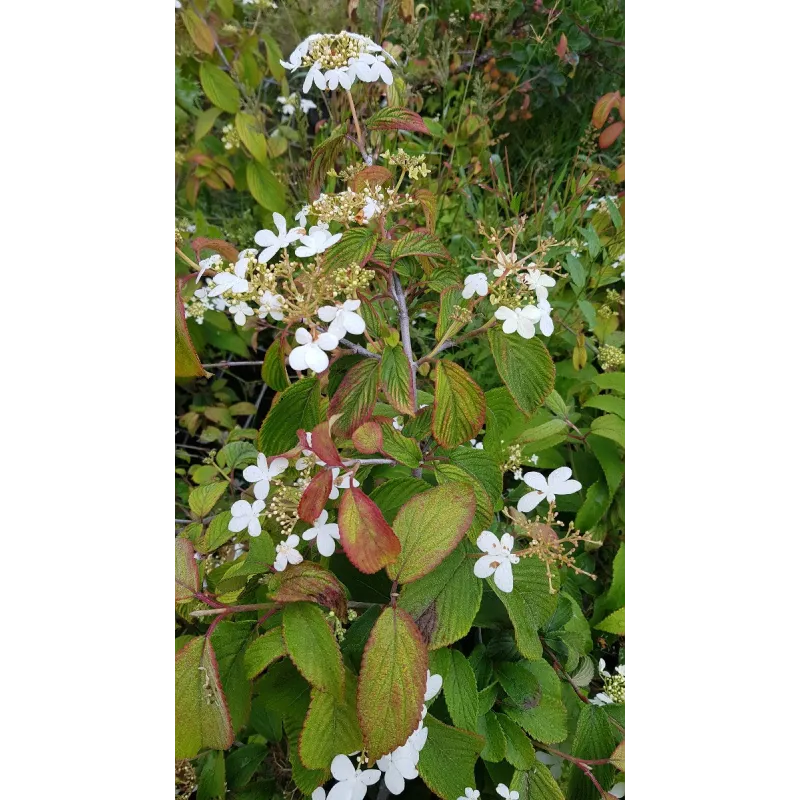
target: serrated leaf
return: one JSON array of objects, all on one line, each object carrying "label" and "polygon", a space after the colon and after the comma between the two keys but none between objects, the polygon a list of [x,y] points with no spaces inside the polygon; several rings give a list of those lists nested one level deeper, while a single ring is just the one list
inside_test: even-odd
[{"label": "serrated leaf", "polygon": [[444,447],[451,448],[476,437],[484,424],[486,411],[485,397],[481,389],[463,368],[451,361],[438,361],[434,374],[435,387],[433,419],[433,434],[437,442]]},{"label": "serrated leaf", "polygon": [[490,711],[478,718],[477,733],[485,739],[485,745],[480,755],[483,760],[487,762],[499,762],[505,759],[506,751],[506,741],[505,736],[498,720],[498,715]]},{"label": "serrated leaf", "polygon": [[433,234],[423,228],[407,232],[392,245],[391,256],[394,260],[410,256],[435,258],[445,260],[450,260],[451,256],[441,241]]},{"label": "serrated leaf", "polygon": [[417,200],[422,208],[425,217],[427,229],[433,232],[435,228],[437,212],[437,199],[435,194],[429,190],[423,188],[417,190],[414,194],[415,199]]},{"label": "serrated leaf", "polygon": [[443,685],[445,700],[451,718],[456,727],[473,731],[477,731],[478,706],[478,695],[476,678],[472,668],[466,658],[459,650],[443,650],[450,662],[444,676]]},{"label": "serrated leaf", "polygon": [[503,474],[500,468],[491,455],[480,449],[469,447],[458,447],[450,455],[451,462],[462,469],[479,482],[489,496],[492,503],[497,503],[502,493]]},{"label": "serrated leaf", "polygon": [[245,672],[248,679],[253,679],[266,669],[269,665],[288,654],[283,638],[283,634],[280,626],[270,630],[265,634],[258,637],[250,643],[245,652],[244,660]]},{"label": "serrated leaf", "polygon": [[462,795],[466,787],[476,786],[474,771],[476,761],[484,745],[484,739],[476,734],[449,726],[429,715],[424,719],[429,732],[426,744],[420,754],[418,769],[421,777],[430,790],[443,800],[453,800]]},{"label": "serrated leaf", "polygon": [[592,421],[591,428],[592,433],[612,440],[624,448],[625,444],[625,428],[624,421],[614,414],[607,414],[596,418]]},{"label": "serrated leaf", "polygon": [[268,167],[255,161],[248,161],[246,168],[246,178],[248,189],[255,200],[263,207],[269,211],[282,213],[286,208],[285,188]]},{"label": "serrated leaf", "polygon": [[212,750],[205,758],[198,777],[197,800],[217,800],[225,797],[225,783],[225,761],[223,752]]},{"label": "serrated leaf", "polygon": [[[609,758],[616,747],[615,735],[607,714],[601,707],[590,704],[584,704],[581,709],[571,751],[574,756],[590,760]],[[586,775],[576,767],[571,767],[567,791],[567,800],[595,800],[597,796],[597,789]],[[615,779],[615,769],[612,764],[593,766],[592,771],[596,779],[605,790],[609,790]]]},{"label": "serrated leaf", "polygon": [[587,438],[587,443],[600,464],[606,479],[611,497],[615,494],[622,480],[624,473],[624,463],[615,443],[606,438],[590,434]]},{"label": "serrated leaf", "polygon": [[[333,167],[337,157],[346,142],[345,134],[333,132],[331,136],[319,146],[313,150],[311,159],[309,163],[309,179],[311,198],[315,199],[329,169]],[[342,131],[341,127],[336,130]]]},{"label": "serrated leaf", "polygon": [[625,609],[622,607],[612,613],[600,622],[596,623],[594,627],[599,630],[623,636],[625,635]]},{"label": "serrated leaf", "polygon": [[510,784],[510,790],[518,792],[520,800],[564,800],[564,796],[559,785],[553,777],[549,769],[541,764],[527,771],[515,772]]},{"label": "serrated leaf", "polygon": [[295,602],[287,605],[283,612],[283,634],[288,654],[298,670],[309,683],[316,688],[331,693],[340,701],[343,697],[345,685],[344,669],[340,650],[332,631],[319,607],[311,603]]},{"label": "serrated leaf", "polygon": [[611,757],[611,761],[621,772],[625,772],[625,743],[624,739],[615,750]]},{"label": "serrated leaf", "polygon": [[297,514],[299,519],[312,524],[321,514],[330,496],[333,485],[333,478],[331,470],[324,469],[313,477],[304,490],[297,507]]},{"label": "serrated leaf", "polygon": [[402,414],[413,415],[415,411],[411,396],[412,369],[407,357],[400,346],[387,347],[383,350],[381,363],[380,378],[381,387],[387,399],[396,410]]},{"label": "serrated leaf", "polygon": [[192,490],[189,494],[188,502],[191,512],[196,518],[201,519],[209,514],[219,500],[223,495],[228,487],[226,483],[219,482],[202,485]]},{"label": "serrated leaf", "polygon": [[289,603],[309,601],[330,609],[342,620],[346,619],[347,608],[346,589],[332,572],[313,562],[304,561],[297,565],[290,565],[282,572],[271,574],[266,584],[269,597],[279,603]]},{"label": "serrated leaf", "polygon": [[267,160],[267,143],[266,138],[254,116],[250,114],[242,112],[237,112],[235,119],[235,128],[242,142],[255,159],[261,164],[265,164]]},{"label": "serrated leaf", "polygon": [[390,424],[384,423],[381,427],[381,438],[380,449],[381,453],[403,465],[415,468],[419,466],[423,459],[420,448],[417,442],[405,436]]},{"label": "serrated leaf", "polygon": [[229,789],[236,790],[245,788],[266,757],[268,752],[266,746],[260,743],[249,743],[232,751],[228,756],[226,762],[227,781]]},{"label": "serrated leaf", "polygon": [[239,92],[234,82],[228,74],[218,67],[207,61],[200,64],[199,75],[201,84],[204,92],[214,105],[234,115],[239,109]]},{"label": "serrated leaf", "polygon": [[395,106],[389,106],[380,110],[364,122],[365,126],[368,130],[395,130],[412,131],[430,135],[430,132],[425,123],[419,115],[411,110]]},{"label": "serrated leaf", "polygon": [[259,451],[268,456],[278,455],[288,451],[296,445],[298,427],[308,430],[313,429],[322,419],[320,408],[320,383],[315,377],[308,377],[298,381],[277,397],[275,402],[263,422],[258,437]]},{"label": "serrated leaf", "polygon": [[443,340],[447,334],[447,339],[455,335],[467,323],[463,322],[454,322],[452,315],[454,309],[461,306],[462,302],[462,286],[458,284],[446,288],[440,294],[439,311],[435,334],[437,340]]},{"label": "serrated leaf", "polygon": [[235,622],[223,619],[217,626],[210,637],[217,660],[220,680],[227,703],[234,734],[245,725],[249,716],[251,691],[251,685],[246,675],[244,663],[245,652],[253,631],[253,623],[247,621]]},{"label": "serrated leaf", "polygon": [[234,532],[229,530],[229,524],[232,518],[230,511],[226,511],[216,515],[211,521],[207,528],[197,549],[204,553],[210,553],[222,546],[234,536]]},{"label": "serrated leaf", "polygon": [[342,436],[350,436],[354,430],[368,420],[371,415],[377,400],[380,362],[375,359],[365,359],[359,362],[346,373],[330,402],[328,413],[329,418],[339,415],[332,425],[332,434]]},{"label": "serrated leaf", "polygon": [[[408,613],[401,609],[388,607],[381,614],[374,626],[364,651],[359,679],[357,707],[365,747],[371,759],[377,759],[404,744],[420,722],[428,663],[427,650],[418,629]],[[430,746],[430,731],[426,748]]]},{"label": "serrated leaf", "polygon": [[192,341],[187,326],[184,305],[180,292],[180,283],[176,280],[175,352],[175,375],[179,378],[202,377],[211,377],[211,373],[206,372],[203,368]]},{"label": "serrated leaf", "polygon": [[282,351],[280,339],[276,338],[267,350],[261,370],[262,380],[266,383],[268,387],[278,392],[284,391],[290,384],[286,369],[284,356]]},{"label": "serrated leaf", "polygon": [[400,553],[402,544],[382,515],[377,505],[358,488],[349,488],[343,492],[338,514],[338,521],[342,546],[348,558],[354,566],[362,572],[371,574],[394,562]]},{"label": "serrated leaf", "polygon": [[567,269],[573,283],[578,289],[582,289],[584,287],[586,280],[586,271],[580,259],[570,254],[566,254],[566,259]]},{"label": "serrated leaf", "polygon": [[547,349],[540,339],[534,338],[526,340],[516,334],[510,335],[504,333],[498,328],[493,328],[488,331],[489,344],[499,375],[507,387],[517,406],[523,413],[529,416],[539,407],[554,388],[555,378],[555,367]]},{"label": "serrated leaf", "polygon": [[624,420],[625,418],[625,402],[623,398],[610,395],[597,395],[588,400],[583,404],[584,408],[593,408],[615,414]]},{"label": "serrated leaf", "polygon": [[[567,710],[561,698],[561,682],[551,666],[541,658],[512,664],[502,664],[503,684],[505,689],[516,696],[516,701],[512,700],[512,704],[504,703],[502,710],[536,740],[546,743],[562,742],[567,736]],[[517,688],[509,684],[509,680],[514,681]]]},{"label": "serrated leaf", "polygon": [[223,750],[233,745],[234,733],[219,678],[216,659],[212,644],[204,637],[196,637],[176,654],[175,677],[175,759],[192,758],[203,748]]},{"label": "serrated leaf", "polygon": [[175,603],[185,602],[192,599],[194,595],[200,588],[200,582],[197,562],[194,557],[194,549],[191,542],[184,538],[175,538]]},{"label": "serrated leaf", "polygon": [[522,770],[530,769],[536,763],[535,751],[531,741],[519,725],[504,714],[498,714],[498,721],[503,731],[506,741],[506,760],[517,769]]},{"label": "serrated leaf", "polygon": [[334,757],[340,753],[348,753],[360,751],[362,747],[362,737],[356,710],[357,683],[354,675],[346,670],[344,700],[340,701],[332,694],[315,689],[311,691],[311,701],[299,741],[298,753],[303,764],[310,769],[328,769]]},{"label": "serrated leaf", "polygon": [[450,483],[465,483],[470,484],[476,499],[475,513],[471,527],[467,530],[467,536],[471,542],[476,543],[478,537],[482,531],[491,525],[493,518],[493,502],[481,484],[473,482],[473,476],[461,467],[451,463],[437,463],[434,469],[434,474],[438,484],[443,485]]},{"label": "serrated leaf", "polygon": [[475,495],[471,486],[464,483],[450,483],[443,486],[435,487],[413,497],[404,504],[394,520],[393,528],[401,544],[401,550],[397,560],[386,568],[389,577],[403,584],[419,579],[431,571],[451,553],[472,523],[475,512]]},{"label": "serrated leaf", "polygon": [[411,477],[404,477],[400,478],[393,478],[378,486],[371,492],[370,497],[381,511],[387,522],[391,524],[402,505],[412,497],[428,489],[430,485],[422,479]]},{"label": "serrated leaf", "polygon": [[380,449],[382,445],[382,429],[381,424],[373,420],[368,420],[353,431],[351,438],[354,446],[361,454],[370,454],[377,453]]},{"label": "serrated leaf", "polygon": [[357,226],[343,232],[342,238],[335,244],[325,251],[324,257],[326,268],[330,271],[337,269],[349,269],[352,263],[356,263],[362,266],[370,259],[378,241],[378,234],[367,227]]},{"label": "serrated leaf", "polygon": [[611,496],[604,480],[600,479],[591,485],[586,493],[586,497],[575,518],[575,527],[579,530],[587,532],[593,529],[609,509],[611,502]]},{"label": "serrated leaf", "polygon": [[192,10],[184,10],[181,15],[185,26],[192,40],[199,50],[207,54],[213,53],[215,44],[215,39],[214,34],[209,25]]},{"label": "serrated leaf", "polygon": [[350,185],[354,191],[359,192],[368,186],[380,186],[388,181],[392,180],[392,174],[387,168],[377,165],[368,166],[356,173],[350,181]]},{"label": "serrated leaf", "polygon": [[592,378],[592,382],[601,389],[604,389],[616,391],[624,395],[625,391],[625,372],[610,372],[608,373],[599,373]]}]

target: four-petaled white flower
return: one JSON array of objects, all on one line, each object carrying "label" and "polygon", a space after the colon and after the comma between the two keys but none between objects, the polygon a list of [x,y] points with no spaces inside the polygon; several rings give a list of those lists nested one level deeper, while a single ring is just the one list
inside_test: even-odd
[{"label": "four-petaled white flower", "polygon": [[328,794],[328,800],[363,800],[366,794],[367,787],[380,781],[381,773],[378,769],[356,770],[347,755],[341,754],[335,757],[331,764],[331,772],[333,777],[337,782]]},{"label": "four-petaled white flower", "polygon": [[[315,459],[317,465],[322,466],[326,466],[325,462],[320,459],[311,449],[302,449],[303,456],[296,461],[295,467],[298,471],[306,469]],[[309,448],[312,447],[312,432],[306,432],[306,441]]]},{"label": "four-petaled white flower", "polygon": [[511,534],[505,532],[499,541],[495,534],[489,531],[482,531],[477,540],[477,545],[480,550],[488,554],[479,558],[474,566],[474,574],[480,578],[487,578],[494,574],[495,585],[503,592],[510,593],[513,588],[512,564],[519,564],[520,558],[513,554],[514,539]]},{"label": "four-petaled white flower", "polygon": [[472,439],[471,438],[470,443],[474,449],[483,450],[484,448],[484,443],[480,442],[476,439]]},{"label": "four-petaled white flower", "polygon": [[571,478],[572,472],[569,467],[561,467],[553,471],[546,479],[540,472],[527,472],[522,481],[534,490],[525,494],[517,502],[517,509],[521,512],[526,513],[532,510],[545,498],[550,502],[554,502],[557,495],[568,495],[581,490],[583,484]]},{"label": "four-petaled white flower", "polygon": [[458,797],[458,800],[476,800],[480,797],[480,793],[478,790],[467,787],[465,790],[465,796]]},{"label": "four-petaled white flower", "polygon": [[214,269],[223,263],[222,255],[215,254],[199,261],[200,270],[197,274],[196,279],[196,284],[199,283],[202,276],[207,269]]},{"label": "four-petaled white flower", "polygon": [[342,237],[341,232],[333,235],[326,229],[318,225],[312,226],[307,234],[298,236],[301,243],[295,250],[296,257],[310,257],[321,253],[339,241]]},{"label": "four-petaled white flower", "polygon": [[332,91],[336,89],[340,84],[345,90],[349,90],[352,86],[354,81],[354,76],[347,67],[338,67],[327,70],[324,74],[324,79],[327,84],[327,88]]},{"label": "four-petaled white flower", "polygon": [[427,671],[426,688],[424,695],[424,701],[430,700],[441,690],[443,683],[443,679],[441,675],[437,674],[431,674],[430,670]]},{"label": "four-petaled white flower", "polygon": [[344,338],[347,333],[358,335],[363,333],[365,329],[365,322],[356,312],[361,303],[359,299],[347,300],[342,304],[320,307],[317,311],[317,316],[323,321],[329,323],[328,331],[339,339]]},{"label": "four-petaled white flower", "polygon": [[362,215],[364,220],[367,221],[371,219],[376,213],[380,213],[383,209],[383,206],[374,198],[368,197],[366,202],[362,209]]},{"label": "four-petaled white flower", "polygon": [[481,272],[468,275],[464,282],[464,287],[462,291],[462,297],[467,300],[477,294],[484,298],[488,293],[489,289],[487,276]]},{"label": "four-petaled white flower", "polygon": [[[406,743],[406,745],[413,747],[418,752],[422,750],[427,740],[428,734],[428,728],[423,725],[423,721],[421,720],[416,730],[411,734]],[[427,710],[423,704],[423,720]]]},{"label": "four-petaled white flower", "polygon": [[315,103],[309,99],[301,98],[300,101],[300,106],[302,113],[307,114],[310,110],[318,108]]},{"label": "four-petaled white flower", "polygon": [[386,57],[382,55],[375,56],[370,53],[361,53],[358,58],[349,58],[349,70],[352,77],[368,83],[382,80],[385,84],[390,85],[393,83],[393,75],[386,62]]},{"label": "four-petaled white flower", "polygon": [[282,457],[273,459],[270,465],[267,464],[267,457],[260,452],[257,457],[257,461],[256,465],[251,465],[245,468],[243,472],[244,479],[255,484],[253,488],[255,496],[258,500],[264,500],[268,494],[271,480],[285,471],[289,464],[288,460]]},{"label": "four-petaled white flower", "polygon": [[[312,85],[316,85],[319,89],[323,90],[327,88],[327,79],[326,74],[322,71],[320,62],[316,61],[309,69],[302,88],[303,93],[307,93],[310,89]],[[280,63],[285,65],[285,61]]]},{"label": "four-petaled white flower", "polygon": [[495,311],[495,317],[503,322],[502,330],[508,334],[512,334],[516,332],[524,339],[531,339],[535,334],[535,323],[538,322],[541,316],[541,312],[536,306],[530,305],[523,308],[512,309],[503,305]]},{"label": "four-petaled white flower", "polygon": [[274,564],[274,568],[280,572],[284,571],[289,563],[295,565],[303,562],[303,557],[296,548],[301,539],[295,534],[291,534],[286,540],[279,543],[276,547],[276,556]]},{"label": "four-petaled white flower", "polygon": [[528,287],[536,292],[537,298],[540,301],[546,300],[548,295],[548,289],[556,285],[555,279],[538,269],[529,269],[527,273],[523,278]]},{"label": "four-petaled white flower", "polygon": [[334,553],[335,547],[335,540],[340,540],[339,527],[337,523],[327,523],[328,516],[328,512],[323,509],[319,517],[314,521],[313,526],[302,534],[302,538],[306,541],[311,541],[316,539],[317,548],[320,554],[324,556],[330,556]]},{"label": "four-petaled white flower", "polygon": [[540,330],[542,334],[548,337],[554,332],[554,324],[550,314],[552,308],[549,302],[545,299],[539,302],[537,306],[541,314],[539,322]]},{"label": "four-petaled white flower", "polygon": [[284,319],[284,314],[282,310],[284,298],[280,295],[275,295],[268,290],[265,290],[260,299],[261,305],[258,310],[258,315],[262,320],[269,315],[273,319],[278,321]]},{"label": "four-petaled white flower", "polygon": [[341,490],[353,487],[357,487],[360,485],[358,480],[349,471],[339,478],[340,469],[338,466],[331,469],[333,481],[332,488],[328,499],[338,499]]},{"label": "four-petaled white flower", "polygon": [[501,783],[496,788],[497,793],[506,800],[519,800],[519,793],[516,791],[510,791],[506,785]]},{"label": "four-petaled white flower", "polygon": [[243,300],[231,305],[228,310],[233,315],[236,325],[245,326],[247,316],[253,316],[254,312],[252,308]]},{"label": "four-petaled white flower", "polygon": [[391,794],[398,795],[402,793],[405,787],[405,780],[410,780],[416,778],[418,774],[417,766],[419,759],[419,751],[407,743],[385,756],[377,760],[376,765],[385,775],[385,785]]},{"label": "four-petaled white flower", "polygon": [[277,102],[282,105],[281,111],[284,116],[290,116],[294,114],[295,108],[296,94],[292,92],[288,97],[284,96],[277,96]]},{"label": "four-petaled white flower", "polygon": [[554,779],[559,780],[562,774],[563,764],[564,759],[543,751],[536,751],[535,756],[538,761],[548,767]]},{"label": "four-petaled white flower", "polygon": [[329,362],[329,358],[325,351],[333,351],[337,346],[339,341],[337,337],[328,332],[322,333],[315,340],[307,329],[300,327],[294,335],[298,345],[290,351],[289,362],[292,369],[299,370],[310,369],[316,373],[320,373],[327,369]]},{"label": "four-petaled white flower", "polygon": [[299,228],[293,228],[287,231],[286,219],[279,213],[273,211],[273,220],[277,230],[277,234],[267,229],[261,230],[256,233],[254,239],[257,244],[265,248],[258,257],[259,263],[266,263],[281,249],[287,248],[289,244],[301,238],[303,231]]},{"label": "four-petaled white flower", "polygon": [[307,222],[307,215],[310,213],[311,209],[310,205],[304,205],[295,217],[295,220],[299,223],[299,227],[306,228]]},{"label": "four-petaled white flower", "polygon": [[228,525],[228,530],[234,532],[239,532],[247,528],[249,535],[253,537],[258,537],[261,532],[261,526],[257,516],[265,509],[266,505],[264,501],[260,499],[256,499],[252,504],[245,500],[240,500],[234,503],[231,508],[232,517]]},{"label": "four-petaled white flower", "polygon": [[[599,674],[605,678],[610,678],[613,676],[605,669],[606,663],[603,658],[600,658],[598,664],[598,670]],[[615,672],[625,678],[625,665],[619,665],[615,667]]]},{"label": "four-petaled white flower", "polygon": [[247,292],[249,288],[249,284],[245,277],[247,273],[247,261],[239,261],[234,266],[234,272],[219,272],[212,278],[215,285],[208,293],[208,297],[214,297],[228,291],[234,294],[238,294]]}]

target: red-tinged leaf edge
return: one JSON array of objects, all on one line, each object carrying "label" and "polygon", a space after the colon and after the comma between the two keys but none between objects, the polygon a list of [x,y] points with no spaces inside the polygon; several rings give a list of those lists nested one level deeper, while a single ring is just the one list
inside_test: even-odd
[{"label": "red-tinged leaf edge", "polygon": [[408,109],[390,106],[378,111],[365,122],[365,127],[370,130],[398,130],[411,131],[431,135],[430,131],[419,114]]},{"label": "red-tinged leaf edge", "polygon": [[380,451],[382,446],[382,432],[381,425],[373,419],[366,422],[357,428],[352,435],[352,441],[355,448],[362,454],[372,454]]},{"label": "red-tinged leaf edge", "polygon": [[367,185],[371,185],[380,186],[392,178],[392,174],[387,168],[377,165],[365,167],[351,179],[350,184],[354,191],[359,192]]},{"label": "red-tinged leaf edge", "polygon": [[401,544],[395,533],[386,521],[377,505],[358,487],[344,490],[338,512],[338,521],[342,546],[349,560],[360,571],[366,574],[373,574],[396,560],[401,550]]},{"label": "red-tinged leaf edge", "polygon": [[288,566],[284,572],[271,574],[266,585],[270,598],[280,603],[309,601],[327,607],[335,613],[343,622],[347,617],[347,597],[345,588],[334,574],[314,562],[304,561],[300,564]]},{"label": "red-tinged leaf edge", "polygon": [[[311,449],[326,465],[331,466],[344,467],[344,464],[332,439],[330,431],[330,424],[328,420],[327,419],[315,426],[311,432]],[[307,441],[305,431],[299,429],[298,434],[301,444]]]},{"label": "red-tinged leaf edge", "polygon": [[327,502],[332,489],[333,481],[331,470],[324,469],[313,477],[305,489],[298,505],[298,515],[300,519],[311,524],[319,517]]},{"label": "red-tinged leaf edge", "polygon": [[605,123],[612,109],[619,106],[620,98],[619,91],[604,94],[596,103],[592,115],[592,124],[596,129],[600,129]]},{"label": "red-tinged leaf edge", "polygon": [[192,599],[195,593],[199,591],[200,585],[199,573],[197,561],[194,557],[195,551],[191,542],[187,539],[179,537],[175,539],[176,555],[176,562],[180,559],[183,561],[183,571],[189,573],[189,577],[191,581],[191,585],[180,581],[176,564],[175,597],[176,603],[185,602]]},{"label": "red-tinged leaf edge", "polygon": [[[201,377],[211,377],[211,373],[207,372],[202,366],[188,330],[183,300],[181,296],[181,280],[176,278],[176,377],[182,378]],[[182,356],[181,361],[177,360],[179,355]]]}]

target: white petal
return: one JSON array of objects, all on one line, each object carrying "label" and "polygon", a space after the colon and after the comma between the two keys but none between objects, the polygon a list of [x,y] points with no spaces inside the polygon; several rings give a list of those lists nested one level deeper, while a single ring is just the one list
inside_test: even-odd
[{"label": "white petal", "polygon": [[325,352],[317,346],[308,346],[307,352],[305,355],[305,359],[309,367],[316,373],[320,373],[327,369],[329,363],[329,359]]},{"label": "white petal", "polygon": [[[520,336],[525,339],[530,339],[534,337],[535,333],[535,327],[534,322],[525,316],[519,315],[517,319],[517,331]],[[505,324],[504,329],[505,331]]]},{"label": "white petal", "polygon": [[513,588],[513,582],[512,567],[509,561],[505,560],[504,559],[494,573],[495,586],[503,592],[510,593]]},{"label": "white petal", "polygon": [[228,526],[228,530],[234,532],[239,532],[243,530],[247,527],[249,521],[249,517],[238,516],[240,517],[234,516],[229,522]]},{"label": "white petal", "polygon": [[289,563],[295,565],[300,563],[304,560],[302,555],[298,550],[292,549],[288,552],[287,556]]},{"label": "white petal", "polygon": [[267,478],[257,482],[254,487],[254,491],[255,497],[259,500],[263,501],[267,496],[269,492],[270,482]]},{"label": "white petal", "polygon": [[[315,255],[316,250],[306,246],[303,246],[296,248],[295,253],[296,256],[301,258],[308,257]],[[330,800],[330,793],[328,799]]]},{"label": "white petal", "polygon": [[293,349],[290,353],[289,360],[290,365],[294,370],[301,371],[308,368],[306,353],[308,349],[307,344]]},{"label": "white petal", "polygon": [[298,344],[305,345],[312,343],[312,337],[308,330],[305,329],[305,328],[299,327],[295,333],[295,338]]},{"label": "white petal", "polygon": [[426,690],[424,696],[424,700],[427,701],[431,699],[441,690],[443,683],[443,679],[441,675],[437,674],[431,674],[429,670],[426,683]]},{"label": "white petal", "polygon": [[368,769],[361,772],[358,777],[359,781],[364,785],[368,786],[376,783],[380,780],[381,772],[375,769]]},{"label": "white petal", "polygon": [[386,773],[385,778],[385,784],[390,793],[394,795],[398,795],[402,793],[405,787],[405,782],[403,777],[393,764]]},{"label": "white petal", "polygon": [[496,788],[497,793],[501,796],[505,798],[509,798],[509,790],[506,785],[501,783]]},{"label": "white petal", "polygon": [[333,538],[326,532],[322,531],[321,530],[317,538],[317,548],[320,554],[327,557],[332,555],[335,550],[335,543]]},{"label": "white petal", "polygon": [[514,537],[509,533],[504,533],[501,538],[500,543],[503,548],[507,548],[509,551],[513,549],[514,543]]},{"label": "white petal", "polygon": [[529,472],[524,475],[523,480],[530,488],[543,492],[547,491],[548,485],[548,481],[542,473],[534,472]]},{"label": "white petal", "polygon": [[261,532],[261,525],[259,520],[255,517],[250,519],[248,526],[248,532],[250,536],[255,537],[260,536]]},{"label": "white petal", "polygon": [[[356,772],[355,768],[350,760],[346,755],[340,754],[335,757],[332,762],[330,767],[332,775],[337,781],[343,781],[350,780],[355,777]],[[331,795],[328,796],[330,800]]]},{"label": "white petal", "polygon": [[336,307],[332,306],[322,306],[317,311],[317,316],[323,321],[329,323],[333,321],[337,315],[337,311]]},{"label": "white petal", "polygon": [[243,478],[249,482],[254,483],[264,478],[264,475],[261,469],[255,465],[250,465],[243,470]]},{"label": "white petal", "polygon": [[495,572],[496,568],[494,565],[498,562],[497,556],[491,555],[484,555],[475,562],[473,570],[476,577],[481,578],[487,578]]},{"label": "white petal", "polygon": [[545,497],[544,493],[537,491],[532,491],[522,496],[517,503],[517,510],[523,513],[527,513],[534,509]]},{"label": "white petal", "polygon": [[344,327],[350,334],[359,335],[365,332],[365,321],[357,314],[353,312],[347,311],[344,314]]},{"label": "white petal", "polygon": [[332,332],[326,332],[319,335],[316,341],[317,346],[325,350],[330,351],[334,349],[338,346],[339,342],[338,338]]},{"label": "white petal", "polygon": [[281,457],[273,460],[268,469],[268,473],[270,477],[275,477],[284,472],[289,465],[288,459]]},{"label": "white petal", "polygon": [[500,547],[500,542],[495,534],[489,531],[484,531],[477,537],[477,545],[480,550],[486,553],[492,552]]},{"label": "white petal", "polygon": [[540,323],[540,329],[542,334],[549,337],[554,331],[554,325],[553,321],[549,315],[546,315],[541,318]]},{"label": "white petal", "polygon": [[288,562],[285,554],[281,552],[276,555],[276,558],[273,566],[277,571],[281,572],[285,570]]}]

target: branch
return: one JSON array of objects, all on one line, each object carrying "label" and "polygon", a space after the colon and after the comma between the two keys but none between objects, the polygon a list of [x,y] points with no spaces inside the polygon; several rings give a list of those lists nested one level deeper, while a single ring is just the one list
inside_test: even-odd
[{"label": "branch", "polygon": [[363,347],[344,338],[340,340],[340,344],[344,344],[348,348],[354,353],[362,355],[369,358],[381,360],[381,355],[370,351]]},{"label": "branch", "polygon": [[411,394],[412,406],[416,414],[417,408],[417,394],[416,375],[417,367],[411,347],[409,315],[403,288],[398,276],[394,272],[391,277],[390,290],[398,308],[400,331],[403,350],[412,368],[411,373]]},{"label": "branch", "polygon": [[206,369],[211,368],[225,368],[243,366],[262,366],[264,361],[250,361],[230,362],[225,361],[201,365]]},{"label": "branch", "polygon": [[[263,603],[248,604],[236,606],[229,606],[221,608],[200,609],[190,612],[190,616],[195,617],[200,617],[224,615],[240,612],[253,611],[258,611],[272,608],[277,604],[273,602]],[[380,604],[376,603],[353,601],[348,601],[348,608],[361,609],[367,609]]]}]

